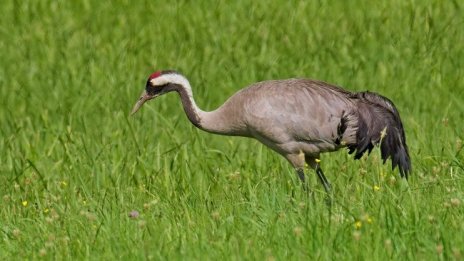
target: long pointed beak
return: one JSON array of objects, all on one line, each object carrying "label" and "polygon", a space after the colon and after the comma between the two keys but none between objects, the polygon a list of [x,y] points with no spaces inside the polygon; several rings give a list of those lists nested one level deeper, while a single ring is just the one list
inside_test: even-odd
[{"label": "long pointed beak", "polygon": [[136,113],[142,106],[145,102],[155,97],[149,94],[145,91],[143,91],[140,98],[139,99],[134,106],[132,110],[130,115],[132,115]]}]

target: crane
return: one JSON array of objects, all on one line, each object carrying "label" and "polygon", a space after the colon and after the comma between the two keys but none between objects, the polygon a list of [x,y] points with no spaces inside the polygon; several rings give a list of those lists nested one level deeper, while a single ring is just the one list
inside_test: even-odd
[{"label": "crane", "polygon": [[254,138],[286,158],[294,168],[300,180],[305,183],[304,167],[306,162],[315,171],[326,192],[330,194],[331,186],[320,166],[320,153],[335,151],[347,147],[350,154],[354,153],[355,160],[361,158],[365,152],[369,154],[376,145],[380,144],[381,156],[384,164],[389,157],[392,162],[392,171],[398,166],[401,177],[407,178],[411,169],[411,165],[403,125],[396,107],[389,99],[373,92],[350,92],[339,87],[320,81],[305,79],[268,80],[253,84],[237,92],[218,108],[212,111],[203,111],[196,105],[190,84],[186,77],[173,69],[153,72],[148,78],[145,88],[130,114],[136,113],[145,102],[169,92],[178,92],[185,112],[193,125],[207,132],[216,134]]}]

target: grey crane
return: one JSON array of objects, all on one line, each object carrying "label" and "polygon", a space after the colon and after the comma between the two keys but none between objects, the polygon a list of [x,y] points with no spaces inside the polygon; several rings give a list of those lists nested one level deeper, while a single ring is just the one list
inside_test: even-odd
[{"label": "grey crane", "polygon": [[132,114],[138,111],[145,102],[166,93],[175,91],[179,94],[183,107],[188,118],[195,126],[210,133],[254,138],[286,158],[292,164],[301,182],[305,182],[304,169],[305,163],[314,169],[326,192],[330,193],[331,187],[321,168],[319,158],[321,153],[334,151],[345,147],[349,149],[349,153],[355,153],[354,158],[359,160],[366,151],[370,153],[374,146],[380,143],[381,157],[384,163],[391,157],[393,170],[397,165],[401,176],[407,178],[411,165],[403,126],[398,112],[391,100],[372,92],[363,92],[353,93],[336,86],[324,82],[306,79],[271,80],[256,83],[239,91],[228,99],[223,105],[213,111],[207,112],[200,109],[195,102],[189,81],[181,74],[172,70],[156,71],[149,76],[145,89],[132,110]]}]

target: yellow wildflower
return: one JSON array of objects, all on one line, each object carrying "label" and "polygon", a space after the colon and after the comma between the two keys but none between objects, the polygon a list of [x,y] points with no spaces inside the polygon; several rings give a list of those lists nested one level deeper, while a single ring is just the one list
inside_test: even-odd
[{"label": "yellow wildflower", "polygon": [[316,164],[317,163],[320,163],[322,161],[319,159],[315,159]]},{"label": "yellow wildflower", "polygon": [[25,208],[28,204],[28,201],[27,200],[23,200],[25,201],[22,201],[22,204]]},{"label": "yellow wildflower", "polygon": [[376,191],[379,191],[380,190],[380,186],[376,185],[375,184],[373,188],[375,192]]},{"label": "yellow wildflower", "polygon": [[354,225],[356,229],[360,229],[362,226],[362,222],[360,221],[356,221]]}]

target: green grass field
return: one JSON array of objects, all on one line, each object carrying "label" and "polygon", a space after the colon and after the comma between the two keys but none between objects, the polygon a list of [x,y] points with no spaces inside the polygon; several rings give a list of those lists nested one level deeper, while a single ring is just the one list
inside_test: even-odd
[{"label": "green grass field", "polygon": [[[459,1],[282,1],[65,1],[6,1],[0,5],[0,203],[0,259],[142,260],[146,259],[249,260],[360,260],[435,260],[464,258],[464,144],[464,4]],[[133,117],[128,116],[150,73],[158,69],[177,69],[189,77],[198,105],[206,110],[213,110],[239,89],[257,81],[295,77],[308,77],[336,84],[353,91],[369,90],[381,93],[394,101],[402,116],[413,165],[410,182],[402,181],[389,163],[382,166],[379,149],[357,162],[345,150],[322,155],[322,165],[334,188],[334,204],[330,211],[324,203],[324,192],[314,173],[309,173],[312,197],[305,193],[290,165],[281,157],[254,140],[234,137],[216,136],[198,130],[187,120],[177,95],[169,94],[149,103]],[[138,211],[138,217],[129,217],[130,211]]]}]

